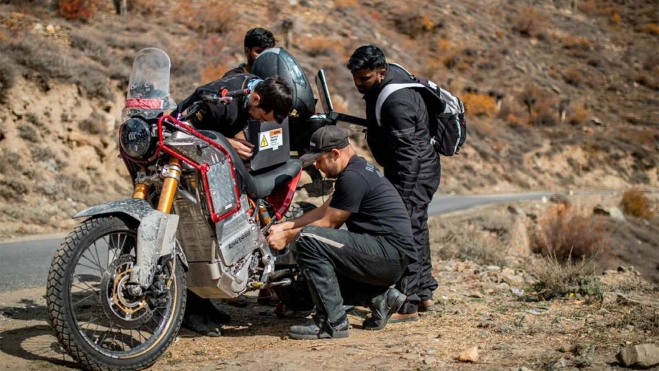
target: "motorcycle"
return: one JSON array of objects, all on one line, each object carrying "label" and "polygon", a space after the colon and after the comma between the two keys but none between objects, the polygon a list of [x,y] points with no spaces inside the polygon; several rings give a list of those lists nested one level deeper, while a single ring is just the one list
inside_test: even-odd
[{"label": "motorcycle", "polygon": [[[132,198],[92,207],[78,213],[74,218],[83,220],[65,239],[56,252],[48,275],[47,300],[49,319],[60,343],[71,356],[85,368],[91,370],[138,370],[152,365],[174,340],[180,328],[185,310],[187,288],[203,298],[233,298],[252,290],[274,288],[282,301],[295,310],[312,310],[313,304],[303,292],[306,287],[289,252],[279,253],[270,249],[265,239],[266,232],[274,223],[310,209],[308,204],[291,205],[303,171],[302,163],[295,157],[257,171],[245,166],[224,136],[216,132],[197,130],[185,121],[185,117],[172,117],[165,113],[177,107],[169,94],[170,59],[161,49],[148,48],[139,52],[134,61],[119,137],[119,152],[133,180],[134,192]],[[313,129],[342,119],[358,123],[357,118],[339,117],[331,111],[331,102],[321,69],[319,89],[326,93],[322,101],[330,110],[322,114],[309,115],[291,123],[291,148],[301,155]],[[225,93],[202,96],[203,101],[219,104],[240,97],[243,91]],[[281,128],[259,133],[271,141],[280,140]],[[264,150],[263,156],[277,158]]]}]

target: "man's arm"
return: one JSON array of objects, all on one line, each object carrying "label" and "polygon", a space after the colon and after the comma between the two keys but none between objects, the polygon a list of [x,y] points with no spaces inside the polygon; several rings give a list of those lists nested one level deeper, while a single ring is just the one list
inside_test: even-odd
[{"label": "man's arm", "polygon": [[303,227],[310,225],[329,228],[340,228],[350,216],[352,212],[334,208],[329,206],[331,198],[322,205],[322,206],[307,213],[301,217],[291,221],[275,225],[271,228],[267,240],[270,246],[276,250],[280,250],[284,248],[295,239],[295,237]]},{"label": "man's arm", "polygon": [[[417,108],[413,103],[410,91],[404,90],[393,94],[382,107],[381,120],[387,138],[392,150],[392,161],[385,170],[386,174],[404,201],[408,199],[412,193],[417,181],[420,169],[420,164],[417,145],[415,141],[417,121]],[[407,95],[397,96],[401,93]]]}]

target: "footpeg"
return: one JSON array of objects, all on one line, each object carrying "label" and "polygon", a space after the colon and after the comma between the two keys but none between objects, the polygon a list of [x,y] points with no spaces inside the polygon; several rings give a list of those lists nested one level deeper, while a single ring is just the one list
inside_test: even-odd
[{"label": "footpeg", "polygon": [[289,286],[293,282],[291,278],[285,278],[281,280],[273,282],[266,283],[262,282],[254,282],[250,284],[251,288],[254,289],[265,289],[273,287],[282,286]]}]

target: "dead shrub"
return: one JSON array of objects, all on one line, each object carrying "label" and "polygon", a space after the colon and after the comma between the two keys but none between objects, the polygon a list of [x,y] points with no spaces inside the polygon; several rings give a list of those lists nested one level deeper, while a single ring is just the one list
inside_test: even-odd
[{"label": "dead shrub", "polygon": [[16,68],[12,60],[6,55],[3,52],[0,56],[0,103],[6,103],[8,96],[8,91],[13,87],[16,80],[17,74]]},{"label": "dead shrub", "polygon": [[537,11],[533,6],[524,6],[520,8],[519,13],[511,18],[511,23],[514,31],[525,37],[529,37],[537,34],[543,31],[546,26],[546,21],[547,17],[539,11]]},{"label": "dead shrub", "polygon": [[598,267],[592,259],[588,259],[584,257],[576,261],[569,259],[563,263],[553,253],[537,260],[531,266],[529,270],[530,274],[536,279],[534,287],[540,297],[545,300],[577,294],[600,297],[602,294],[602,290],[599,278],[594,275]]},{"label": "dead shrub", "polygon": [[394,19],[394,25],[397,29],[397,31],[415,40],[419,36],[432,32],[436,26],[432,20],[426,14],[422,14],[420,10],[414,11],[403,11],[399,16]]},{"label": "dead shrub", "polygon": [[193,3],[187,1],[181,0],[176,10],[173,14],[177,19],[182,21],[188,28],[193,29],[203,34],[216,33],[221,34],[225,34],[232,30],[239,16],[237,12],[230,7],[222,6],[218,6],[215,2],[207,0]]},{"label": "dead shrub", "polygon": [[531,240],[531,246],[534,251],[545,256],[552,256],[562,262],[566,262],[573,258],[579,259],[591,257],[606,247],[608,235],[603,225],[596,217],[580,215],[572,208],[560,205],[549,208],[545,215],[539,220],[536,230]]},{"label": "dead shrub", "polygon": [[659,90],[659,79],[655,78],[649,74],[644,72],[643,72],[636,74],[634,80],[639,84],[653,90]]},{"label": "dead shrub", "polygon": [[654,217],[654,213],[650,201],[643,192],[643,191],[637,188],[632,188],[624,191],[620,205],[620,206],[624,214],[636,217],[648,219]]},{"label": "dead shrub", "polygon": [[25,140],[31,142],[38,142],[39,140],[39,136],[37,132],[32,126],[23,124],[18,127],[19,134],[19,138],[20,137]]},{"label": "dead shrub", "polygon": [[585,37],[574,36],[572,35],[568,35],[559,39],[562,44],[564,49],[575,50],[590,51],[592,47],[592,43],[591,40]]},{"label": "dead shrub", "polygon": [[659,25],[655,23],[649,23],[647,24],[646,24],[640,28],[640,31],[646,33],[653,35],[659,35]]},{"label": "dead shrub", "polygon": [[465,106],[465,111],[467,115],[474,116],[481,116],[492,117],[496,116],[497,111],[497,107],[496,102],[494,98],[486,94],[478,93],[467,93],[460,96]]},{"label": "dead shrub", "polygon": [[584,107],[580,106],[574,109],[570,115],[567,120],[571,125],[582,125],[586,123],[588,118],[588,112]]},{"label": "dead shrub", "polygon": [[336,41],[324,36],[313,36],[315,37],[301,39],[299,42],[300,48],[306,52],[310,57],[326,56],[339,55],[342,49],[341,45]]},{"label": "dead shrub", "polygon": [[72,20],[79,20],[86,21],[90,19],[94,14],[98,6],[98,0],[58,0],[58,11],[61,16],[67,19]]},{"label": "dead shrub", "polygon": [[558,119],[554,111],[549,107],[545,106],[541,106],[531,115],[531,123],[535,126],[556,126],[558,123]]},{"label": "dead shrub", "polygon": [[572,68],[564,72],[563,78],[567,83],[572,85],[578,87],[585,81],[585,78],[583,74],[579,69],[575,68]]},{"label": "dead shrub", "polygon": [[88,119],[82,120],[79,124],[79,129],[85,132],[95,135],[102,135],[106,134],[106,127],[103,115],[95,111],[91,115]]}]

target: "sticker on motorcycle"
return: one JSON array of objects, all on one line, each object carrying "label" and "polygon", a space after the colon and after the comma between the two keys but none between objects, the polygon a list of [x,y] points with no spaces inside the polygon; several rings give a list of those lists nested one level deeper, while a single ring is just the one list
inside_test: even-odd
[{"label": "sticker on motorcycle", "polygon": [[283,145],[283,129],[275,129],[268,131],[264,132],[260,132],[259,139],[259,144],[260,142],[259,149],[262,150],[269,149],[278,150],[279,146]]}]

